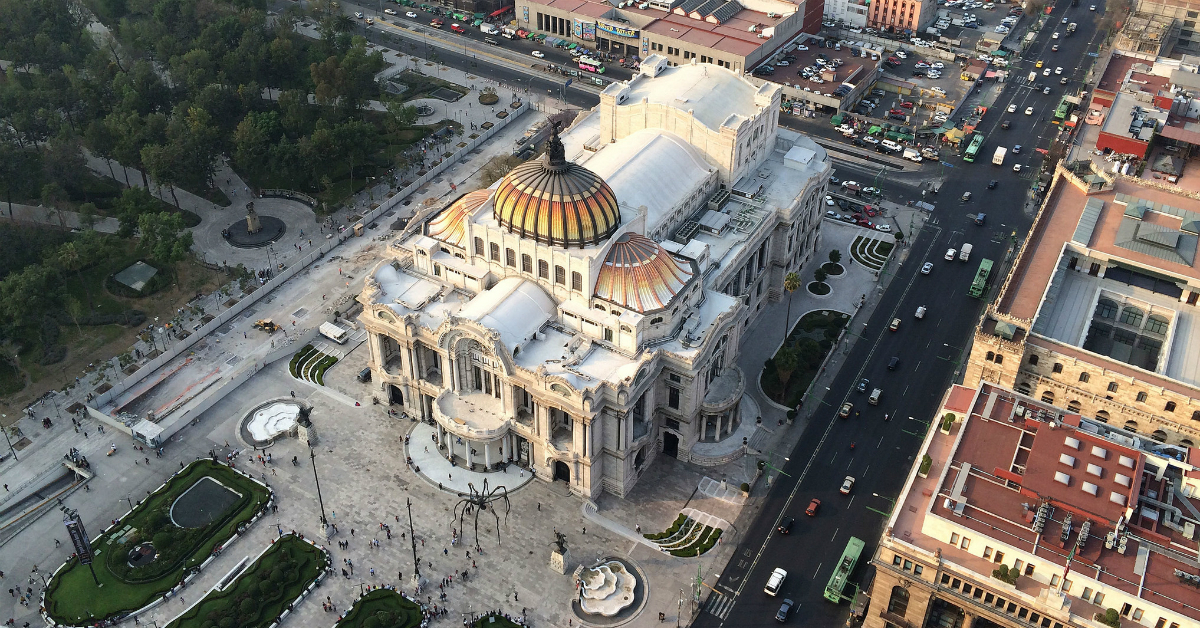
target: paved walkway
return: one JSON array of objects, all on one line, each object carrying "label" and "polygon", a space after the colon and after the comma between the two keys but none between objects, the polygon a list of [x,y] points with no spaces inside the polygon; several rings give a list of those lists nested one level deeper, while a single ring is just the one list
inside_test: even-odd
[{"label": "paved walkway", "polygon": [[462,466],[453,465],[439,453],[436,443],[436,428],[424,422],[418,422],[409,433],[410,442],[406,445],[407,455],[411,457],[419,475],[431,484],[444,491],[455,494],[470,494],[470,484],[473,484],[476,490],[482,490],[485,479],[491,488],[503,485],[511,492],[524,486],[532,480],[534,476],[516,465],[510,465],[503,471],[479,472],[469,470]]},{"label": "paved walkway", "polygon": [[[0,203],[0,215],[14,221],[44,225],[53,227],[80,230],[85,228],[78,212],[48,208],[40,205],[36,206],[13,203]],[[104,233],[116,233],[119,229],[119,219],[112,217],[94,216],[92,229]]]}]

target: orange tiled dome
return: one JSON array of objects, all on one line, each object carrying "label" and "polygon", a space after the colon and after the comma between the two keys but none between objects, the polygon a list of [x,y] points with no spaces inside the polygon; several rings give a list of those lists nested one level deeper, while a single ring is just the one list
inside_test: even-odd
[{"label": "orange tiled dome", "polygon": [[501,182],[495,194],[494,216],[498,223],[512,233],[544,243],[564,247],[583,247],[600,243],[609,237],[620,226],[621,218],[615,193],[600,177],[582,166],[566,161],[564,148],[555,129],[547,152],[540,160],[528,162],[513,169]]},{"label": "orange tiled dome", "polygon": [[597,278],[594,296],[628,309],[643,313],[665,308],[675,296],[682,291],[693,276],[691,265],[674,257],[653,240],[635,233],[625,233],[616,241],[607,256]]},{"label": "orange tiled dome", "polygon": [[452,245],[465,248],[467,240],[467,233],[466,224],[471,214],[485,203],[491,195],[491,189],[482,189],[470,192],[460,197],[428,223],[428,235]]}]

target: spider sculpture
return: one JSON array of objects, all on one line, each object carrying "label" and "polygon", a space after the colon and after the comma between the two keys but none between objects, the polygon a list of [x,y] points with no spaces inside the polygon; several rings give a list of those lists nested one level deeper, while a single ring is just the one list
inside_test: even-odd
[{"label": "spider sculpture", "polygon": [[505,486],[498,486],[490,490],[486,478],[482,486],[482,491],[477,490],[472,483],[467,484],[470,491],[469,495],[463,495],[455,506],[451,520],[458,519],[458,529],[463,530],[464,517],[474,511],[475,546],[479,547],[478,534],[478,519],[481,512],[490,511],[496,521],[497,542],[500,546],[500,520],[497,510],[499,502],[503,502],[505,513],[505,525],[510,509],[510,504]]}]

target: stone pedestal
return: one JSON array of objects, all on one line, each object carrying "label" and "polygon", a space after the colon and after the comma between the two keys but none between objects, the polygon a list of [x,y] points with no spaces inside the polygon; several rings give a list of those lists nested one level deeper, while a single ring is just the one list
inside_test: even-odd
[{"label": "stone pedestal", "polygon": [[549,563],[549,568],[557,573],[565,575],[567,573],[568,567],[571,561],[570,557],[569,550],[564,550],[560,552],[556,550],[552,552]]},{"label": "stone pedestal", "polygon": [[409,581],[410,586],[416,591],[420,590],[427,582],[427,581],[424,577],[414,573],[410,578]]},{"label": "stone pedestal", "polygon": [[296,430],[298,440],[302,443],[308,443],[310,446],[315,445],[319,442],[316,431],[313,425],[310,422],[308,425],[298,424]]}]

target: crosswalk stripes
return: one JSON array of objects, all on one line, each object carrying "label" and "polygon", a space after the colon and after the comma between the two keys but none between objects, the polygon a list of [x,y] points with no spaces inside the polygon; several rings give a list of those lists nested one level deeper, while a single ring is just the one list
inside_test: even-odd
[{"label": "crosswalk stripes", "polygon": [[734,599],[714,591],[711,592],[704,605],[704,611],[721,619],[726,619],[731,611],[734,604]]}]

